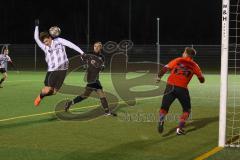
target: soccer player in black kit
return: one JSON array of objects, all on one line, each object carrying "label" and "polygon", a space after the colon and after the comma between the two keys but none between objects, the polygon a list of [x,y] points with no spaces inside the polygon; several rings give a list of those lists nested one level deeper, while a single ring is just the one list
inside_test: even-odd
[{"label": "soccer player in black kit", "polygon": [[100,71],[102,71],[104,67],[104,57],[102,54],[102,43],[100,42],[95,42],[94,45],[93,53],[91,54],[86,54],[83,58],[87,66],[86,73],[87,71],[87,84],[84,93],[79,96],[75,97],[73,100],[66,103],[64,108],[66,112],[68,111],[71,106],[82,101],[83,100],[89,97],[92,92],[95,91],[99,97],[103,108],[105,112],[105,115],[109,115],[116,116],[116,114],[111,112],[108,105],[108,101],[107,100],[101,84],[99,80],[99,75]]}]

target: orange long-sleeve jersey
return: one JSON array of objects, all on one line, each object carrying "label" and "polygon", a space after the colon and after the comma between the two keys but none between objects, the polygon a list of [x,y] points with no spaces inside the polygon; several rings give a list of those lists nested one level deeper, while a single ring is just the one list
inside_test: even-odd
[{"label": "orange long-sleeve jersey", "polygon": [[205,82],[204,81],[204,77],[200,68],[198,65],[192,58],[188,57],[179,57],[181,58],[177,58],[169,62],[165,67],[166,68],[171,71],[167,81],[168,84],[180,87],[187,88],[188,85],[194,74],[197,76],[201,83]]}]

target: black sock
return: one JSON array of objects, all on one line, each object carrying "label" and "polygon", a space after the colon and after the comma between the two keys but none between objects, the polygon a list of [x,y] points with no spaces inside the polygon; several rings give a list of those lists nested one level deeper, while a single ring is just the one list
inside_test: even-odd
[{"label": "black sock", "polygon": [[72,105],[80,102],[85,99],[87,99],[81,96],[78,96],[76,97],[70,102],[71,104]]},{"label": "black sock", "polygon": [[102,106],[104,109],[105,113],[109,113],[110,112],[107,100],[104,96],[104,98],[100,98]]},{"label": "black sock", "polygon": [[40,96],[41,100],[42,99],[46,96],[50,96],[53,95],[54,91],[52,90],[51,90],[47,93],[42,93],[41,91]]},{"label": "black sock", "polygon": [[0,81],[0,84],[2,84],[2,83],[5,79],[3,77]]}]

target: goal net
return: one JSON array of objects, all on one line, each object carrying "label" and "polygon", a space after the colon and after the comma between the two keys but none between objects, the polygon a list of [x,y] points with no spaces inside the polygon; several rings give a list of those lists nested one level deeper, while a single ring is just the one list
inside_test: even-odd
[{"label": "goal net", "polygon": [[219,134],[219,146],[238,147],[240,147],[240,0],[223,0],[222,21],[222,55],[221,60],[221,82],[220,105],[220,113]]},{"label": "goal net", "polygon": [[227,114],[227,122],[226,141],[226,146],[240,147],[240,137],[239,139],[240,133],[240,6],[239,2],[240,0],[230,0],[229,24],[229,49],[228,70],[229,74],[228,79],[228,93]]}]

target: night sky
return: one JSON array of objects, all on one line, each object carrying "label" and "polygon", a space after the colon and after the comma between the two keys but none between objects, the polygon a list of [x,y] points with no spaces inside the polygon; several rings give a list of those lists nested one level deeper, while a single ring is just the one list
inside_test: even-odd
[{"label": "night sky", "polygon": [[[129,0],[90,0],[90,42],[99,40],[105,42],[110,40],[118,42],[124,39],[130,39],[136,44],[156,44],[156,18],[160,17],[160,44],[220,44],[221,34],[221,0],[215,0],[132,0],[129,4]],[[76,43],[87,44],[88,0],[69,0],[61,1],[51,0],[47,1],[43,0],[39,1],[29,0],[3,0],[0,5],[0,44],[8,43],[13,44],[21,44],[34,43],[33,37],[34,25],[34,19],[39,18],[40,22],[40,31],[47,30],[50,26],[57,25],[62,29],[62,37],[70,40]],[[131,5],[131,22],[129,25],[129,5]],[[129,26],[131,31],[129,34]]]}]

